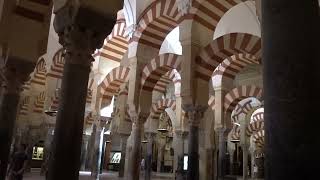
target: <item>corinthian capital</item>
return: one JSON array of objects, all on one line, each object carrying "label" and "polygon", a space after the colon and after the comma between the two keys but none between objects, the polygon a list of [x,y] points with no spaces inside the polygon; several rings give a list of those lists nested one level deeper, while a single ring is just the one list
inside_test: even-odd
[{"label": "corinthian capital", "polygon": [[132,122],[137,125],[141,125],[145,123],[149,115],[149,113],[139,112],[139,114],[136,110],[135,106],[132,104],[128,104],[128,112]]},{"label": "corinthian capital", "polygon": [[34,70],[35,64],[35,63],[30,62],[22,60],[18,58],[8,57],[10,58],[4,59],[0,59],[1,60],[0,65],[0,78],[1,86],[6,93],[13,93],[18,94],[22,90],[22,86],[30,77],[30,73]]},{"label": "corinthian capital", "polygon": [[189,124],[192,126],[199,126],[200,122],[200,120],[203,116],[203,115],[207,108],[207,106],[200,105],[196,105],[188,104],[187,105],[183,105],[183,109],[186,113],[188,117],[189,121]]},{"label": "corinthian capital", "polygon": [[[55,10],[54,27],[59,36],[59,43],[63,45],[66,51],[66,63],[79,64],[90,66],[93,59],[91,55],[97,49],[102,47],[104,40],[111,32],[116,21],[117,12],[120,4],[123,2],[116,0],[111,0],[105,1],[99,0],[97,1],[80,1],[76,3],[71,3],[71,1],[66,3],[62,3],[63,5]],[[57,8],[60,3],[55,3]],[[103,11],[100,9],[104,7]]]}]

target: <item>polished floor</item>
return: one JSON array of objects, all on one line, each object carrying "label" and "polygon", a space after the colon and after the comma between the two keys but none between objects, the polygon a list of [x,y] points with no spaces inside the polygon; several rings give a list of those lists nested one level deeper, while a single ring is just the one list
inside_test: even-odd
[{"label": "polished floor", "polygon": [[[102,180],[124,180],[127,178],[119,178],[117,177],[117,173],[111,172],[106,172],[102,174],[101,174],[99,179]],[[44,176],[40,176],[39,172],[35,171],[31,173],[26,173],[24,177],[24,180],[45,180]],[[161,173],[161,174],[154,173],[152,179],[153,180],[172,180],[172,174]],[[80,172],[80,176],[79,180],[92,180],[95,178],[90,177],[90,173],[88,172]],[[140,180],[144,179],[143,175],[142,173]]]}]

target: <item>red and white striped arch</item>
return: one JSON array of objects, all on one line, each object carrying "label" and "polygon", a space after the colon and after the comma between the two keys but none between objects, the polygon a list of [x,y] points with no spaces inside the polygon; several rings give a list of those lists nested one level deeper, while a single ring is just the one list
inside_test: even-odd
[{"label": "red and white striped arch", "polygon": [[54,94],[52,98],[51,97],[51,101],[50,110],[57,111],[59,106],[59,99],[60,89],[57,89]]},{"label": "red and white striped arch", "polygon": [[254,121],[250,123],[246,129],[246,134],[247,136],[251,136],[253,133],[254,132],[261,130],[265,129],[264,128],[264,120],[256,120],[258,121]]},{"label": "red and white striped arch", "polygon": [[31,78],[31,84],[35,84],[43,86],[45,86],[46,82],[46,73],[47,73],[45,60],[42,57],[37,63],[35,69]]},{"label": "red and white striped arch", "polygon": [[215,110],[216,107],[215,102],[215,96],[211,95],[208,102],[208,106],[211,107],[212,110]]},{"label": "red and white striped arch", "polygon": [[244,0],[193,0],[192,3],[192,7],[190,15],[194,20],[203,26],[210,30],[214,31],[221,18],[222,18],[225,13],[233,7],[242,2],[244,2]]},{"label": "red and white striped arch", "polygon": [[51,66],[47,74],[47,76],[54,78],[61,79],[63,75],[64,66],[65,62],[64,55],[64,49],[61,49],[57,51],[53,58]]},{"label": "red and white striped arch", "polygon": [[163,77],[163,83],[162,88],[158,88],[157,91],[162,91],[169,82],[168,80],[170,77],[175,79],[177,83],[181,82],[181,78],[179,74],[177,74],[177,71],[171,71],[175,69],[178,70],[180,69],[181,60],[178,55],[174,54],[168,54],[170,53],[166,54],[163,54],[151,60],[144,68],[142,72],[141,84],[142,89],[148,91],[152,91],[154,90],[157,83],[164,75],[168,76],[168,78]]},{"label": "red and white striped arch", "polygon": [[[261,112],[253,113],[252,118],[251,116],[251,121],[255,122],[254,121],[264,120],[264,112],[263,111]],[[262,107],[261,109],[263,109]]]},{"label": "red and white striped arch", "polygon": [[235,76],[245,67],[248,65],[253,64],[258,64],[260,63],[258,59],[254,56],[249,54],[245,54],[241,53],[242,54],[237,54],[227,58],[214,70],[212,77],[215,78],[215,76],[219,77],[220,75],[220,81],[219,85],[221,85],[224,78],[225,79],[229,79],[234,80]]},{"label": "red and white striped arch", "polygon": [[126,23],[124,17],[119,17],[119,14],[121,15],[122,14],[118,12],[118,18],[114,27],[111,33],[105,40],[103,47],[94,54],[94,57],[99,56],[106,58],[108,60],[119,62],[121,62],[122,59],[128,48],[128,37],[125,33]]},{"label": "red and white striped arch", "polygon": [[41,92],[36,98],[34,103],[34,107],[33,112],[36,113],[41,113],[39,114],[43,113],[44,109],[44,105],[46,96],[45,92]]},{"label": "red and white striped arch", "polygon": [[166,36],[176,27],[181,16],[178,12],[177,4],[174,2],[177,0],[157,0],[150,4],[141,14],[137,21],[137,29],[132,40],[136,42],[141,43],[159,50]]},{"label": "red and white striped arch", "polygon": [[231,133],[231,140],[240,140],[240,131],[241,131],[239,126],[234,126],[234,127]]},{"label": "red and white striped arch", "polygon": [[256,143],[257,146],[260,147],[264,147],[265,140],[264,142],[265,134],[265,130],[261,130],[253,134],[253,142]]},{"label": "red and white striped arch", "polygon": [[[232,116],[233,122],[238,122],[239,116],[242,114],[246,115],[245,116],[252,110],[257,108],[257,105],[253,106],[252,104],[252,100],[251,99],[242,104],[240,103],[238,103],[234,110],[234,114]],[[260,106],[261,105],[259,101],[258,106]]]},{"label": "red and white striped arch", "polygon": [[99,86],[100,88],[101,86],[102,102],[101,107],[105,107],[107,106],[111,103],[112,99],[113,96],[117,93],[119,89],[122,84],[128,81],[130,69],[129,67],[120,66],[111,70],[106,76]]},{"label": "red and white striped arch", "polygon": [[181,86],[181,76],[179,72],[175,69],[174,69],[170,71],[169,71],[158,80],[154,88],[154,90],[160,92],[160,93],[164,93],[166,90],[167,85],[172,82],[173,82],[175,89],[175,93],[174,91],[175,96],[180,96]]},{"label": "red and white striped arch", "polygon": [[160,115],[166,108],[171,108],[174,112],[176,108],[176,104],[175,100],[169,99],[162,99],[156,102],[157,103],[152,104],[150,116],[152,119],[157,120],[159,119]]},{"label": "red and white striped arch", "polygon": [[232,89],[229,93],[225,95],[224,101],[224,105],[225,113],[227,112],[231,113],[234,109],[237,104],[242,100],[249,97],[254,97],[258,99],[261,99],[262,95],[262,89],[256,86],[250,85],[248,86],[242,86]]},{"label": "red and white striped arch", "polygon": [[212,76],[215,69],[227,58],[240,54],[248,54],[244,56],[246,57],[241,56],[242,59],[248,58],[247,59],[242,61],[249,61],[247,60],[249,57],[251,61],[259,61],[255,59],[260,59],[261,55],[261,38],[250,34],[242,33],[230,33],[232,34],[227,34],[218,38],[205,47],[196,58],[197,69],[196,70],[196,76],[201,79],[209,81]]},{"label": "red and white striped arch", "polygon": [[27,115],[28,113],[30,102],[30,96],[26,96],[23,100],[20,107],[19,115]]}]

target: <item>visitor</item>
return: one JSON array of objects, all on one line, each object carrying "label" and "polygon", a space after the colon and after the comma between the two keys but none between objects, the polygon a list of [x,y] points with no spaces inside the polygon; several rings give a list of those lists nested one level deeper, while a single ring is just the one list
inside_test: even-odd
[{"label": "visitor", "polygon": [[253,173],[254,177],[257,177],[258,169],[257,165],[255,164],[254,163],[253,171],[254,175]]},{"label": "visitor", "polygon": [[145,167],[145,162],[144,158],[142,158],[141,163],[141,170],[144,171]]},{"label": "visitor", "polygon": [[21,144],[19,147],[17,152],[13,154],[12,160],[9,166],[8,171],[9,180],[22,180],[23,178],[23,174],[26,167],[28,158],[25,152],[26,148],[26,146],[25,144]]}]

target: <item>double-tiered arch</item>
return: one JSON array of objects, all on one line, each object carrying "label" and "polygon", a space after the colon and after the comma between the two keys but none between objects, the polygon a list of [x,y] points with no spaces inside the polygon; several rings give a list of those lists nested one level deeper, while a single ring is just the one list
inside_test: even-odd
[{"label": "double-tiered arch", "polygon": [[262,89],[259,87],[252,85],[242,85],[244,86],[240,86],[233,89],[228,93],[225,95],[224,102],[224,107],[225,113],[229,113],[231,114],[237,104],[242,100],[249,97],[254,97],[258,99],[261,99],[262,97]]},{"label": "double-tiered arch", "polygon": [[[164,92],[166,87],[169,82],[168,80],[172,80],[175,86],[175,92],[180,95],[181,77],[178,71],[180,68],[181,60],[178,55],[174,54],[168,54],[170,53],[166,54],[163,54],[153,59],[143,68],[142,72],[141,85],[141,89],[148,92],[152,92],[156,88],[157,91]],[[167,81],[165,81],[161,80],[165,77],[166,77]],[[162,86],[158,85],[162,84]]]},{"label": "double-tiered arch", "polygon": [[[232,77],[242,68],[246,65],[252,63],[259,63],[259,59],[261,58],[261,38],[250,34],[242,33],[231,33],[220,37],[213,41],[202,50],[196,58],[196,67],[197,65],[196,73],[196,77],[204,80],[209,81],[217,67],[221,66],[221,68],[228,69],[229,73],[233,67],[237,67],[238,70],[233,70]],[[229,58],[224,64],[223,61],[228,58]],[[241,61],[242,66],[238,65]]]},{"label": "double-tiered arch", "polygon": [[159,51],[162,44],[164,40],[167,35],[171,31],[178,26],[178,22],[181,16],[179,12],[177,7],[176,0],[158,0],[150,4],[141,14],[137,21],[137,29],[132,40],[139,43],[152,47],[158,51]]},{"label": "double-tiered arch", "polygon": [[129,77],[130,67],[120,66],[118,67],[113,69],[108,73],[104,79],[99,85],[100,90],[102,97],[101,108],[108,106],[111,102],[113,97],[118,91],[119,90],[121,85],[126,82],[128,81]]}]

